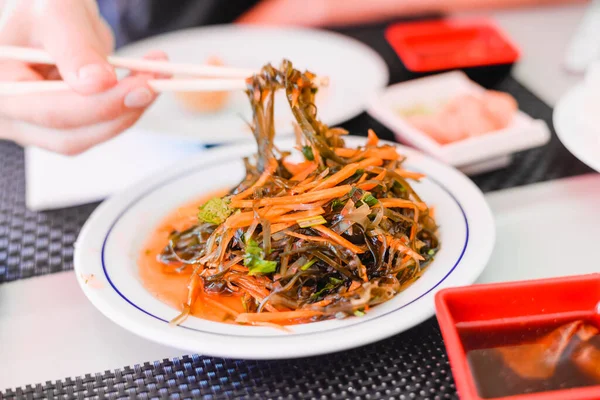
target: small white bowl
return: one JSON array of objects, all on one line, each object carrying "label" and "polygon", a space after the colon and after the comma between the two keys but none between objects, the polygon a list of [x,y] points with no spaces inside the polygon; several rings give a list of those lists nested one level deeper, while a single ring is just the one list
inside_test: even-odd
[{"label": "small white bowl", "polygon": [[442,161],[459,168],[470,175],[504,167],[510,163],[512,153],[543,145],[550,140],[550,132],[545,122],[541,120],[535,120],[519,110],[507,128],[443,145],[439,143],[425,133],[409,124],[400,114],[398,110],[416,106],[437,107],[442,103],[462,94],[477,94],[483,92],[484,88],[472,81],[460,70],[417,79],[389,86],[370,100],[368,108],[368,113],[394,132],[398,141],[414,146]]}]

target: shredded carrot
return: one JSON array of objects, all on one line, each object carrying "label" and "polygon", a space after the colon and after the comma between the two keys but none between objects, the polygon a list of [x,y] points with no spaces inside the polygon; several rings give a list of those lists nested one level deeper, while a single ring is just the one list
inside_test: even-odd
[{"label": "shredded carrot", "polygon": [[377,146],[379,139],[375,132],[371,129],[368,129],[368,138],[366,144],[366,146]]},{"label": "shredded carrot", "polygon": [[294,188],[291,191],[292,194],[297,194],[305,192],[310,189],[313,188],[322,182],[329,173],[329,168],[327,168],[317,176],[313,178],[310,182],[304,182],[298,185]]},{"label": "shredded carrot", "polygon": [[380,158],[384,160],[396,160],[400,158],[400,156],[397,151],[394,147],[388,146],[389,147],[377,148],[371,148],[364,150],[360,150],[345,148],[335,148],[335,154],[341,157],[348,158],[372,158],[370,157]]},{"label": "shredded carrot", "polygon": [[[369,191],[376,187],[379,184],[375,183],[368,183],[364,184],[358,184],[357,186],[361,189]],[[386,171],[384,170],[379,174],[371,180],[379,181],[381,181],[384,179],[386,175]]]},{"label": "shredded carrot", "polygon": [[333,187],[336,185],[352,176],[358,170],[370,166],[380,165],[384,162],[378,158],[372,157],[361,161],[361,162],[346,165],[339,171],[330,177],[326,179],[320,184],[312,190],[320,190]]},{"label": "shredded carrot", "polygon": [[256,205],[257,206],[284,205],[290,203],[310,203],[315,201],[335,198],[340,197],[348,193],[353,188],[350,184],[313,192],[296,195],[266,198],[255,200],[232,200],[230,206],[234,208],[251,208]]},{"label": "shredded carrot", "polygon": [[419,217],[419,210],[417,207],[414,211],[414,220],[416,222],[412,225],[410,235],[410,241],[414,243],[414,241],[416,237],[418,225]]},{"label": "shredded carrot", "polygon": [[368,174],[364,173],[361,177],[357,183],[357,185],[365,181],[367,177]]},{"label": "shredded carrot", "polygon": [[359,168],[357,163],[349,164],[345,166],[339,171],[330,177],[326,179],[318,185],[312,190],[320,190],[329,188],[333,187],[344,180],[352,176]]},{"label": "shredded carrot", "polygon": [[310,174],[316,170],[318,166],[317,163],[313,162],[305,162],[306,166],[301,170],[293,174],[295,175],[289,180],[296,181],[304,181]]},{"label": "shredded carrot", "polygon": [[236,322],[241,323],[268,322],[276,321],[291,320],[301,318],[308,318],[323,315],[323,313],[319,311],[311,310],[294,310],[296,311],[275,312],[253,313],[242,313],[237,316]]},{"label": "shredded carrot", "polygon": [[229,268],[232,270],[233,270],[241,272],[248,272],[248,268],[245,267],[238,264],[235,264]]},{"label": "shredded carrot", "polygon": [[234,196],[231,200],[241,200],[246,198],[254,192],[255,188],[263,186],[269,178],[273,175],[277,168],[278,164],[276,160],[272,159],[268,166],[265,169],[257,181],[248,188]]},{"label": "shredded carrot", "polygon": [[324,236],[328,237],[328,238],[342,246],[350,250],[356,254],[364,253],[365,250],[349,241],[329,228],[328,228],[323,225],[318,225],[311,227],[311,228],[317,231]]},{"label": "shredded carrot", "polygon": [[316,164],[312,161],[306,161],[299,163],[293,163],[289,162],[285,159],[283,162],[284,167],[293,175],[303,171],[312,165],[314,165],[316,169]]},{"label": "shredded carrot", "polygon": [[409,255],[416,260],[420,261],[424,260],[424,258],[400,240],[390,235],[385,235],[388,245],[401,252]]},{"label": "shredded carrot", "polygon": [[315,176],[311,176],[299,182],[297,186],[301,186],[305,185],[314,181],[316,177]]},{"label": "shredded carrot", "polygon": [[[294,222],[298,219],[316,216],[324,213],[326,211],[321,207],[315,207],[315,208],[295,213],[287,214],[290,211],[282,207],[277,209],[272,208],[261,216],[272,223]],[[249,211],[247,212],[242,212],[231,216],[225,221],[225,226],[229,228],[239,228],[246,227],[252,224],[256,217],[254,211]]]},{"label": "shredded carrot", "polygon": [[[247,211],[234,214],[227,218],[224,224],[226,228],[239,228],[248,226],[255,220],[256,216],[254,211]],[[259,215],[271,221],[274,218],[284,214],[290,211],[290,210],[284,208],[280,208],[275,210],[271,209],[266,212],[262,213],[262,209],[258,211]]]},{"label": "shredded carrot", "polygon": [[323,299],[323,300],[311,304],[311,307],[324,307],[332,303],[333,300],[331,299]]},{"label": "shredded carrot", "polygon": [[395,172],[399,175],[405,178],[417,180],[419,180],[425,177],[426,175],[424,174],[406,170],[402,169],[396,169]]},{"label": "shredded carrot", "polygon": [[334,150],[335,154],[341,157],[350,158],[355,156],[361,153],[361,151],[356,149],[340,147]]},{"label": "shredded carrot", "polygon": [[321,207],[315,209],[288,214],[275,218],[271,222],[279,223],[286,222],[295,222],[299,219],[307,218],[317,216],[325,213],[325,210]]},{"label": "shredded carrot", "polygon": [[252,322],[251,324],[254,326],[258,326],[269,327],[284,331],[288,333],[289,333],[293,332],[290,329],[285,326],[274,323],[268,322]]},{"label": "shredded carrot", "polygon": [[350,292],[355,290],[361,287],[362,286],[361,283],[357,282],[358,281],[353,281],[350,286],[348,290]]},{"label": "shredded carrot", "polygon": [[435,218],[436,211],[435,207],[431,206],[429,208],[429,215],[431,218]]},{"label": "shredded carrot", "polygon": [[427,204],[420,202],[415,202],[408,200],[392,198],[386,198],[378,200],[384,206],[390,208],[398,207],[399,208],[409,208],[418,209],[422,211],[427,210]]},{"label": "shredded carrot", "polygon": [[280,223],[271,225],[271,233],[273,234],[279,232],[288,228],[296,224],[294,223],[296,222],[292,222],[288,223]]},{"label": "shredded carrot", "polygon": [[375,157],[377,156],[373,157],[369,157],[359,162],[358,163],[358,168],[360,169],[364,169],[371,166],[379,166],[383,164],[383,159],[380,157]]}]

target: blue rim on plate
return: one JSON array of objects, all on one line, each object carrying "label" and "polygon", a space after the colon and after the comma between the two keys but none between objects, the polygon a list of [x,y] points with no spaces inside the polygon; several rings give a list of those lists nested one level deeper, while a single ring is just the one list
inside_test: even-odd
[{"label": "blue rim on plate", "polygon": [[[135,199],[125,207],[112,223],[103,241],[101,253],[101,263],[104,274],[111,286],[127,303],[149,316],[168,324],[169,321],[155,315],[136,304],[123,294],[116,286],[110,277],[106,267],[105,256],[105,249],[112,230],[122,217],[132,207],[137,203],[167,183],[186,177],[191,174],[199,172],[196,167],[169,178],[168,181],[162,181],[147,190]],[[462,259],[469,242],[469,223],[465,212],[461,204],[451,192],[442,184],[433,178],[427,177],[426,179],[433,182],[450,196],[458,206],[464,219],[466,233],[465,236],[465,241],[459,256],[452,267],[445,276],[429,289],[407,303],[385,313],[352,325],[357,325],[369,322],[393,313],[398,311],[421,299],[437,287],[452,274]],[[189,330],[211,335],[235,337],[243,337],[257,339],[272,339],[269,337],[260,337],[248,335],[238,335],[213,332],[189,327],[182,324],[178,327]],[[318,334],[348,328],[346,327],[336,327],[315,332],[301,333],[289,333],[289,335],[296,336],[305,336]]]}]

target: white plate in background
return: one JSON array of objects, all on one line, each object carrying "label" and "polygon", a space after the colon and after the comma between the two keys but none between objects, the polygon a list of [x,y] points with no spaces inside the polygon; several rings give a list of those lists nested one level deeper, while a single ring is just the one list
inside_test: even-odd
[{"label": "white plate in background", "polygon": [[[140,57],[150,50],[157,49],[165,51],[173,62],[196,63],[202,64],[211,56],[219,56],[226,65],[258,70],[269,61],[277,67],[283,58],[287,58],[299,69],[307,69],[319,75],[329,77],[330,83],[328,87],[321,88],[316,99],[320,120],[329,125],[335,125],[352,118],[365,110],[368,98],[388,83],[388,72],[386,64],[376,52],[362,43],[343,35],[327,31],[312,29],[225,25],[188,29],[152,37],[123,47],[116,53],[121,56]],[[245,92],[232,92],[228,105],[220,112],[204,114],[188,112],[181,107],[173,93],[164,93],[135,126],[149,132],[178,137],[211,144],[252,140],[252,134],[244,121],[251,120],[251,111]],[[277,96],[276,109],[276,130],[279,136],[293,133],[291,124],[292,114],[281,91]]]},{"label": "white plate in background", "polygon": [[[600,126],[593,122],[594,119],[598,120],[598,115],[600,112],[600,103],[593,105],[589,103],[584,84],[579,84],[573,88],[564,96],[559,101],[554,111],[553,118],[554,125],[557,135],[566,148],[576,157],[581,161],[590,167],[600,172]],[[592,107],[599,109],[592,115],[588,114],[593,112]]]},{"label": "white plate in background", "polygon": [[[110,199],[97,208],[83,228],[75,246],[74,260],[77,279],[89,300],[112,321],[145,338],[167,345],[207,355],[236,358],[267,359],[300,357],[328,353],[356,347],[388,337],[413,327],[434,315],[434,294],[444,287],[469,285],[475,281],[485,267],[494,245],[495,229],[492,214],[481,192],[470,180],[453,168],[407,148],[399,147],[401,153],[407,155],[406,168],[417,170],[428,175],[422,181],[414,184],[414,188],[427,203],[436,208],[436,218],[440,228],[441,250],[419,279],[391,300],[375,307],[366,316],[289,326],[291,332],[283,332],[274,328],[233,325],[190,317],[181,326],[171,327],[167,322],[180,313],[158,300],[143,287],[138,274],[137,260],[149,235],[164,217],[178,207],[212,191],[237,184],[244,175],[241,157],[255,152],[255,144],[216,147]],[[290,149],[295,145],[292,139],[278,142],[279,149]],[[346,139],[351,147],[363,144],[366,139],[351,137]],[[94,274],[94,285],[85,284],[86,278]]]},{"label": "white plate in background", "polygon": [[472,174],[480,170],[472,167],[486,161],[501,159],[515,152],[543,145],[550,139],[550,132],[544,121],[534,119],[519,110],[510,125],[505,129],[447,144],[442,145],[423,132],[413,127],[399,114],[399,110],[421,105],[428,107],[439,107],[439,104],[461,94],[479,94],[485,89],[468,78],[463,72],[454,71],[404,82],[390,86],[374,96],[369,103],[368,113],[393,131],[399,141],[409,144],[451,165],[461,168],[469,167]]}]

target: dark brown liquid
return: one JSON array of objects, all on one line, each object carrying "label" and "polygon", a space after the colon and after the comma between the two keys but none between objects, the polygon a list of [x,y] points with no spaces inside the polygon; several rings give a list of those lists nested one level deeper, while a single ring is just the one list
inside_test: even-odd
[{"label": "dark brown liquid", "polygon": [[[494,398],[522,394],[600,385],[600,337],[597,333],[597,328],[588,322],[569,330],[570,325],[564,321],[555,319],[533,324],[498,325],[478,323],[461,324],[457,325],[467,356],[468,363],[480,396],[484,398]],[[581,339],[584,325],[596,333],[592,338]]]}]

